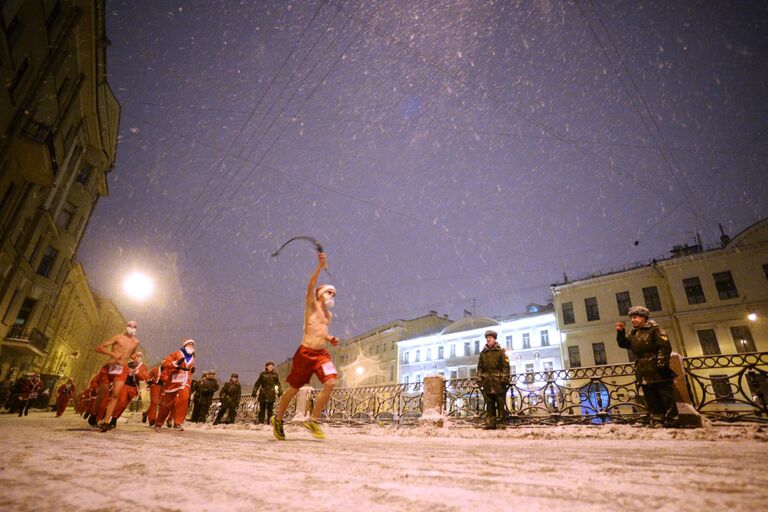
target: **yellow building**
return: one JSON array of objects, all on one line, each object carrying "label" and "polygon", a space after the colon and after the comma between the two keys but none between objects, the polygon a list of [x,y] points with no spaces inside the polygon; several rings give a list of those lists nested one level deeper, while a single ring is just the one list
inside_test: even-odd
[{"label": "yellow building", "polygon": [[107,194],[107,175],[115,160],[119,114],[119,106],[106,80],[106,46],[104,1],[68,0],[14,0],[1,3],[0,14],[3,29],[0,33],[0,79],[5,85],[0,91],[0,378],[12,367],[21,370],[58,369],[71,362],[66,360],[67,341],[62,341],[60,352],[50,354],[51,336],[57,328],[52,316],[88,221],[99,197]]},{"label": "yellow building", "polygon": [[[106,357],[95,352],[95,346],[107,339],[125,330],[126,320],[114,303],[96,294],[90,287],[81,265],[76,263],[66,279],[45,333],[50,341],[46,355],[41,365],[42,374],[58,376],[59,380],[73,379],[78,390],[87,386],[90,379],[106,361]],[[150,356],[145,347],[141,347],[147,361]]]},{"label": "yellow building", "polygon": [[634,305],[646,306],[651,312],[651,317],[667,330],[673,349],[684,356],[693,356],[768,351],[768,222],[767,218],[748,228],[732,239],[724,237],[721,246],[705,250],[699,245],[691,247],[675,247],[673,257],[636,268],[555,285],[552,289],[560,331],[563,338],[563,359],[568,368],[627,362],[630,354],[616,345],[615,322],[627,320],[627,309]]}]

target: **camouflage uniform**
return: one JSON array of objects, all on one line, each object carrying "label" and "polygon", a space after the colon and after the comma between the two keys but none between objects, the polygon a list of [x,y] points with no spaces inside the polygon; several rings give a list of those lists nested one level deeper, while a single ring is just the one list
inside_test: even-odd
[{"label": "camouflage uniform", "polygon": [[494,429],[501,424],[502,429],[505,421],[505,401],[506,391],[510,382],[510,367],[508,355],[505,350],[495,341],[492,346],[485,345],[479,357],[477,369],[477,379],[484,395],[486,407],[486,424],[485,428]]},{"label": "camouflage uniform", "polygon": [[237,415],[237,410],[241,395],[241,384],[230,381],[224,384],[220,391],[219,396],[221,402],[221,406],[214,421],[214,425],[220,423],[223,416],[228,412],[227,420],[226,423],[234,423]]},{"label": "camouflage uniform", "polygon": [[636,382],[642,388],[646,403],[654,423],[672,425],[677,423],[678,415],[672,382],[676,375],[674,371],[669,368],[669,362],[671,351],[671,345],[665,330],[654,321],[646,318],[646,322],[638,327],[633,327],[628,334],[623,330],[617,330],[617,340],[619,347],[632,350],[637,358],[636,365]]}]

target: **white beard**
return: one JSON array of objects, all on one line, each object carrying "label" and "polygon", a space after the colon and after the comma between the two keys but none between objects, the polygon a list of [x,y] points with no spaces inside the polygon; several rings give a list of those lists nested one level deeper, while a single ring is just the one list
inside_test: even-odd
[{"label": "white beard", "polygon": [[138,329],[129,327],[129,328],[126,329],[126,332],[130,335],[134,337]]},{"label": "white beard", "polygon": [[324,300],[324,305],[329,309],[334,307],[335,303],[334,299],[333,297],[329,297]]}]

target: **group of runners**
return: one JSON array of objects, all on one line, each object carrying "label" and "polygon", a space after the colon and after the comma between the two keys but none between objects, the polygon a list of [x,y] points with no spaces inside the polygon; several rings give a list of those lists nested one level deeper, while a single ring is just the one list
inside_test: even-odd
[{"label": "group of runners", "polygon": [[[191,390],[192,376],[195,371],[195,339],[186,339],[179,349],[166,356],[160,365],[151,369],[145,364],[143,353],[138,350],[141,341],[136,336],[138,325],[136,321],[126,323],[125,331],[108,339],[95,348],[96,352],[106,355],[109,359],[91,379],[88,387],[75,397],[75,411],[85,417],[91,425],[98,427],[98,432],[106,432],[116,427],[117,422],[132,400],[138,395],[140,382],[146,382],[150,392],[150,405],[141,418],[159,432],[164,424],[181,432],[187,412]],[[270,420],[274,436],[279,440],[285,440],[283,421],[286,410],[299,389],[310,381],[315,374],[323,385],[309,419],[302,423],[315,438],[322,439],[326,437],[319,424],[319,417],[326,405],[337,380],[337,372],[325,343],[338,344],[338,339],[329,333],[336,290],[331,284],[316,285],[320,274],[327,265],[327,256],[320,251],[317,265],[311,276],[307,287],[302,340],[293,358],[291,370],[287,380],[289,387],[282,395],[276,413]],[[75,393],[72,387],[68,392],[71,397]]]}]

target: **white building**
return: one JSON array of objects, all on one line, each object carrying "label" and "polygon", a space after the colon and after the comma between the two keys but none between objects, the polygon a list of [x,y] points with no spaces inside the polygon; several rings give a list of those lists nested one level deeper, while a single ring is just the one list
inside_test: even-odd
[{"label": "white building", "polygon": [[399,383],[411,383],[420,381],[427,375],[441,375],[448,379],[475,377],[479,354],[485,344],[484,332],[490,328],[498,333],[498,342],[508,351],[512,374],[562,369],[562,363],[559,332],[553,307],[530,304],[526,313],[497,319],[479,316],[471,316],[452,323],[438,333],[398,341]]}]

